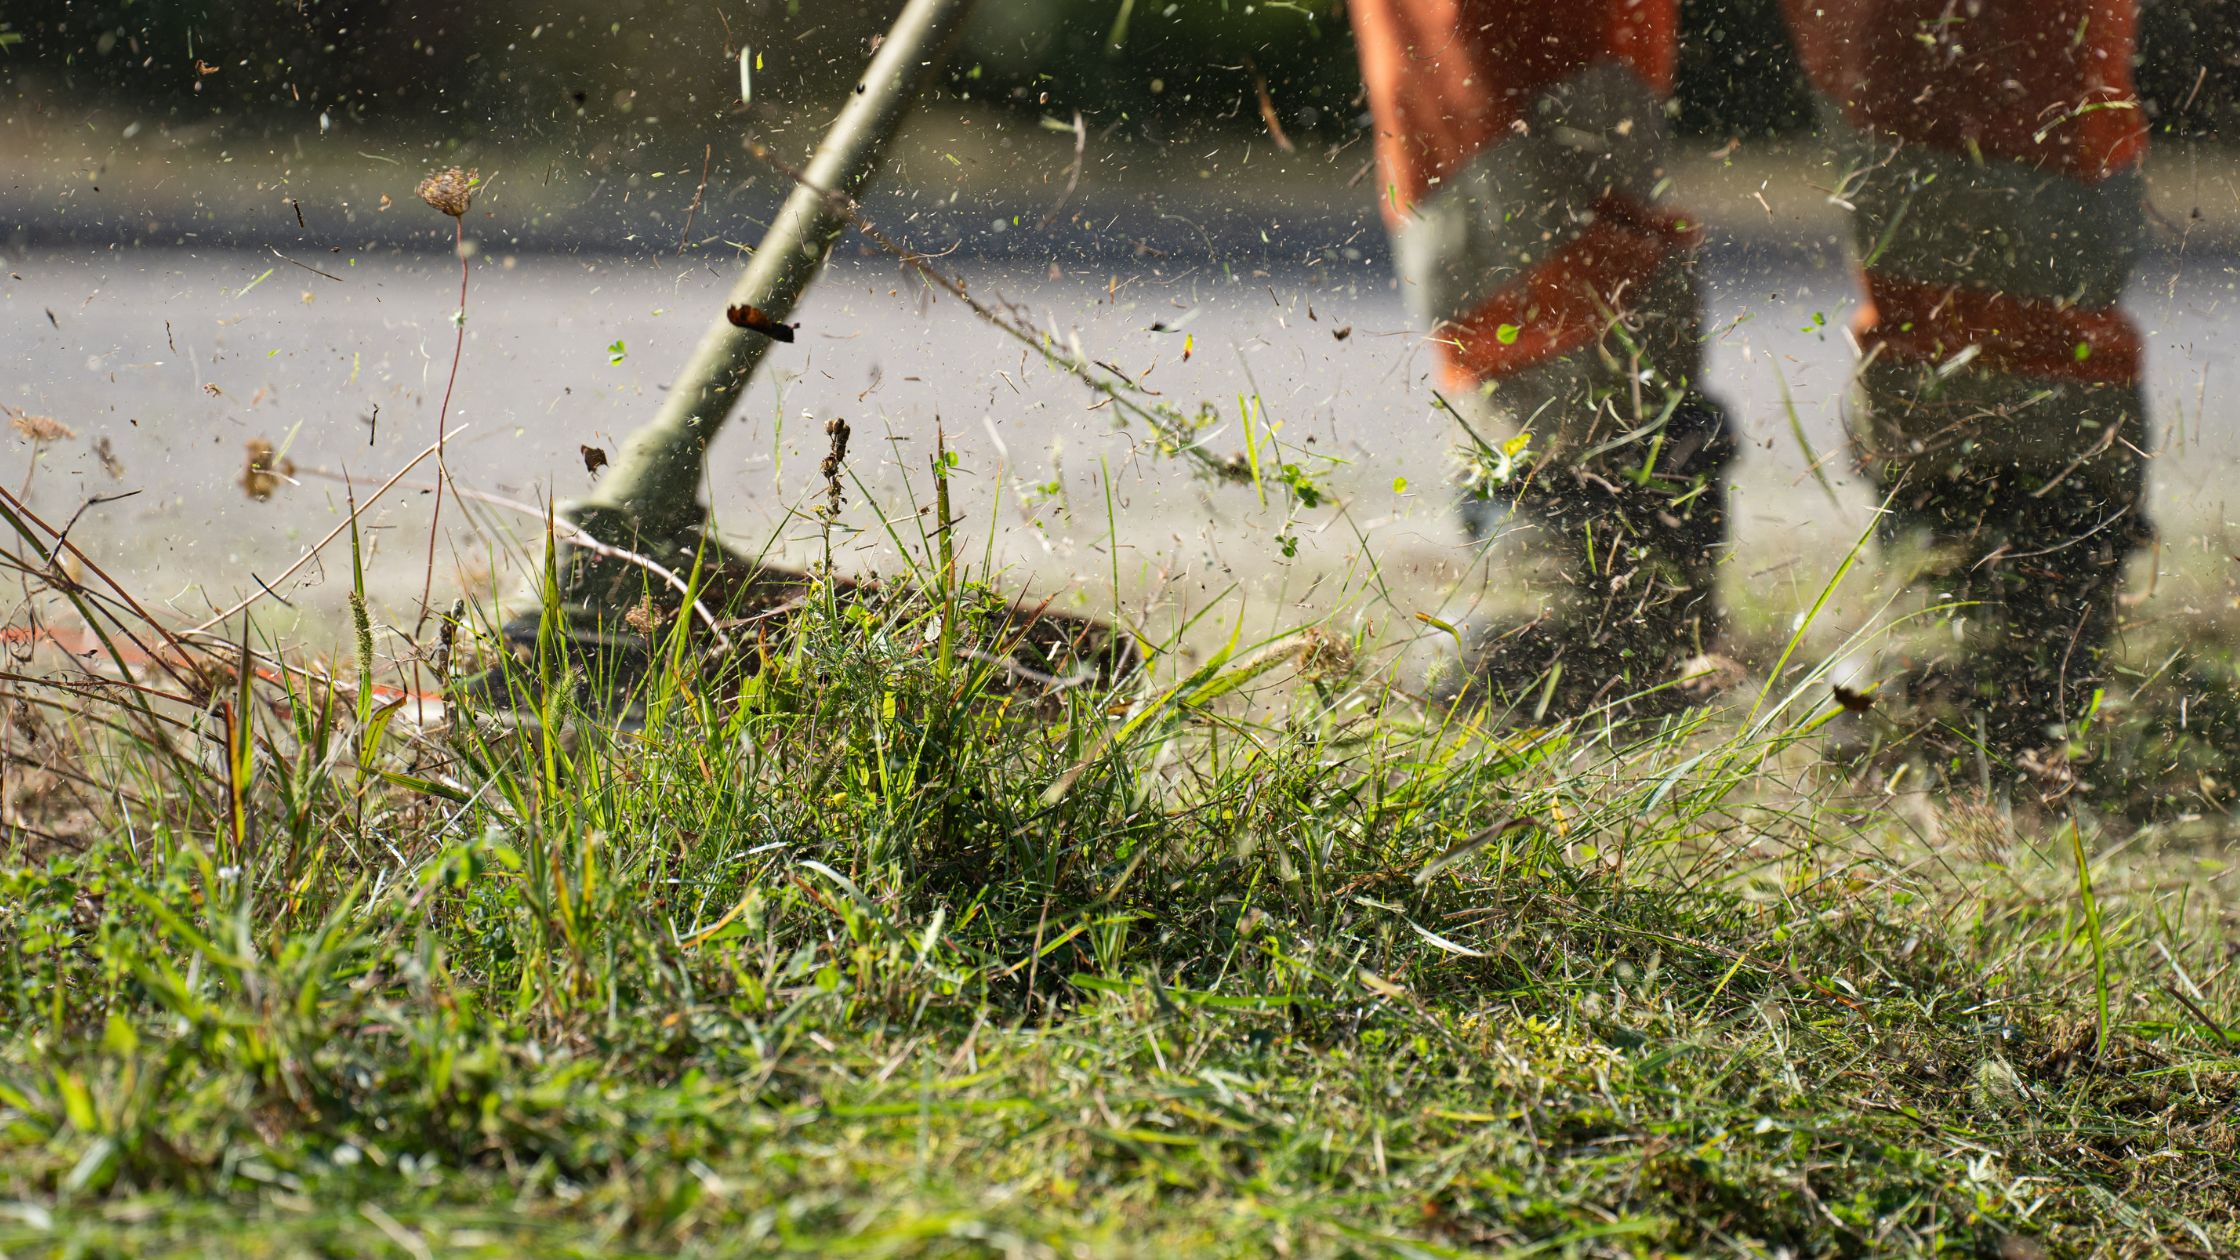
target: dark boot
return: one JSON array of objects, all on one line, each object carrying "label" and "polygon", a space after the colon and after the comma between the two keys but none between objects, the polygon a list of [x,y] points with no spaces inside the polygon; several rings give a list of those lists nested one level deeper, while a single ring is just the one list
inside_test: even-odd
[{"label": "dark boot", "polygon": [[1968,738],[1979,734],[1992,757],[2017,765],[2061,748],[2076,732],[2108,678],[2124,560],[2151,535],[2136,493],[2101,494],[2080,478],[2072,483],[2008,476],[1985,483],[1938,477],[1901,488],[1883,527],[1886,538],[1924,534],[1944,560],[1922,578],[1948,619],[1963,619],[1963,634],[1939,636],[1959,650],[1912,662],[1903,679],[1916,708]]},{"label": "dark boot", "polygon": [[1522,528],[1555,563],[1558,588],[1535,617],[1492,629],[1479,640],[1471,673],[1456,690],[1457,699],[1489,702],[1531,720],[1558,720],[1614,704],[1631,715],[1649,715],[1677,710],[1696,698],[1696,692],[1673,685],[1683,664],[1712,651],[1722,627],[1715,591],[1715,564],[1728,534],[1728,490],[1724,475],[1736,449],[1731,424],[1721,406],[1692,393],[1678,404],[1659,431],[1570,463],[1551,461],[1463,507],[1465,521],[1476,537]]}]

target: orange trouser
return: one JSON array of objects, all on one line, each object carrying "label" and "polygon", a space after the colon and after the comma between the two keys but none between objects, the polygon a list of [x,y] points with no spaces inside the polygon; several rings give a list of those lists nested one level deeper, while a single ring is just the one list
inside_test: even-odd
[{"label": "orange trouser", "polygon": [[[2010,467],[2036,491],[2065,478],[2126,506],[2137,500],[2140,338],[2117,306],[2137,248],[2145,126],[2131,83],[2137,0],[1787,0],[1787,16],[1841,158],[1836,198],[1853,210],[1853,241],[1868,297],[1854,325],[1866,361],[1852,433],[1864,465],[1887,485],[1982,477]],[[1593,449],[1596,429],[1639,423],[1695,383],[1701,343],[1688,258],[1697,233],[1687,215],[1665,203],[1665,121],[1674,72],[1678,0],[1349,0],[1376,127],[1385,212],[1412,307],[1431,328],[1450,387],[1475,390],[1549,451]]]}]

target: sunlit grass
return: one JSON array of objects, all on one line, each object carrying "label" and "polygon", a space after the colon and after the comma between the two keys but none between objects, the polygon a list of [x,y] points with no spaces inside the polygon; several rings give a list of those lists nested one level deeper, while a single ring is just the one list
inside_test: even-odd
[{"label": "sunlit grass", "polygon": [[[59,772],[37,795],[20,794],[0,882],[0,1249],[9,1254],[1269,1253],[1848,1254],[2220,1253],[2240,1246],[2240,1080],[2224,859],[2174,833],[2124,832],[2081,812],[1850,781],[1814,755],[1832,705],[1797,625],[1767,679],[1664,725],[1510,726],[1420,700],[1386,644],[1331,620],[1189,656],[1161,643],[1125,678],[1064,669],[1034,688],[1005,664],[1023,624],[945,528],[881,518],[910,564],[874,591],[818,583],[728,662],[706,662],[681,619],[643,627],[655,669],[635,691],[643,730],[614,730],[615,681],[578,679],[553,623],[507,687],[549,736],[464,715],[432,732],[306,675],[239,670],[244,648],[208,642],[145,691],[17,683],[16,747]],[[145,632],[118,598],[55,577],[92,623]],[[21,569],[49,570],[38,527],[19,521]]]}]

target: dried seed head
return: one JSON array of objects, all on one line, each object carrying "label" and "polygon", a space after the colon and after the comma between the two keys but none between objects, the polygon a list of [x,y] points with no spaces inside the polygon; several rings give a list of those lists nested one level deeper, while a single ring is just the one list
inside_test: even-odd
[{"label": "dried seed head", "polygon": [[1349,640],[1332,635],[1317,627],[1307,627],[1303,633],[1297,651],[1296,668],[1302,679],[1310,682],[1341,679],[1351,676],[1356,669],[1356,658],[1353,646]]},{"label": "dried seed head", "polygon": [[650,596],[642,596],[639,604],[628,609],[624,618],[625,625],[636,633],[649,638],[664,628],[670,619],[668,613],[656,605]]},{"label": "dried seed head", "polygon": [[22,437],[35,443],[49,443],[68,439],[76,436],[74,430],[53,417],[33,414],[10,408],[10,426]]},{"label": "dried seed head", "polygon": [[439,624],[437,644],[430,659],[432,667],[438,674],[447,676],[454,656],[457,632],[467,613],[467,601],[463,598],[455,598],[448,613]]},{"label": "dried seed head", "polygon": [[374,666],[374,643],[370,618],[363,595],[359,590],[352,589],[347,596],[353,629],[356,657],[355,664],[360,694],[366,694],[371,692]]},{"label": "dried seed head", "polygon": [[821,511],[828,520],[837,517],[843,507],[843,493],[840,476],[844,463],[851,430],[844,418],[835,417],[825,426],[831,442],[828,453],[820,465],[820,471],[826,482],[827,506]]},{"label": "dried seed head", "polygon": [[468,212],[478,181],[478,171],[463,171],[457,167],[452,167],[424,178],[416,188],[417,195],[430,206],[455,218],[462,218]]}]

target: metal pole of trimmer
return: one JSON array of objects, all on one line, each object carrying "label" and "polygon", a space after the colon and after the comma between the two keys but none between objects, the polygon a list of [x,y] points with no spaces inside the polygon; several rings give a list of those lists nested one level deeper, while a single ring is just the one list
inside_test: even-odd
[{"label": "metal pole of trimmer", "polygon": [[[846,223],[841,209],[865,188],[919,88],[937,67],[971,7],[972,0],[909,0],[849,98],[731,291],[728,302],[755,306],[782,322],[818,273]],[[719,311],[651,422],[627,437],[615,462],[586,498],[564,509],[567,518],[597,539],[675,564],[689,565],[692,549],[700,545],[706,518],[697,498],[710,444],[737,404],[771,341],[759,333],[736,327]],[[563,571],[563,600],[589,612],[616,612],[634,601],[644,575],[601,562],[578,548]]]}]

